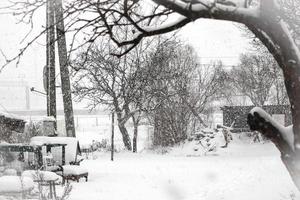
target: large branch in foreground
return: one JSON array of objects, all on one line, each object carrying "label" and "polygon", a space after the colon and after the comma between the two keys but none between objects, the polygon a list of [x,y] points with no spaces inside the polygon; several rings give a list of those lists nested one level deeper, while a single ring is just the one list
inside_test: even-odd
[{"label": "large branch in foreground", "polygon": [[289,172],[294,182],[299,189],[300,187],[300,176],[299,161],[297,158],[296,152],[294,150],[294,139],[293,126],[284,127],[274,120],[270,115],[260,108],[256,107],[251,110],[248,116],[248,123],[251,130],[259,131],[260,132],[274,143],[280,151],[282,160]]},{"label": "large branch in foreground", "polygon": [[[125,52],[122,55],[126,54],[136,46],[136,44],[140,42],[142,38],[171,32],[180,28],[184,26],[190,22],[200,18],[217,19],[224,20],[233,21],[246,24],[253,24],[259,21],[260,12],[258,7],[256,8],[251,8],[237,7],[230,5],[225,5],[221,3],[214,3],[207,1],[196,1],[190,2],[178,0],[153,0],[158,4],[163,6],[167,9],[171,10],[182,15],[176,20],[172,22],[167,22],[160,24],[162,25],[143,27],[139,26],[142,31],[137,30],[137,33],[133,35],[132,39],[124,41],[120,41],[116,39],[114,35],[112,30],[112,26],[108,23],[106,15],[99,10],[98,11],[102,17],[106,26],[108,33],[113,41],[120,47],[123,46],[129,46]],[[131,21],[128,23],[136,27],[137,24]],[[239,2],[244,3],[244,1],[242,0]]]},{"label": "large branch in foreground", "polygon": [[294,139],[292,127],[293,126],[285,127],[280,124],[275,120],[267,113],[259,107],[254,107],[250,112],[248,116],[248,120],[247,121],[251,130],[259,131],[267,137],[267,138],[272,140],[277,146],[281,153],[285,155],[286,157],[289,153],[289,157],[290,156],[294,154]]}]

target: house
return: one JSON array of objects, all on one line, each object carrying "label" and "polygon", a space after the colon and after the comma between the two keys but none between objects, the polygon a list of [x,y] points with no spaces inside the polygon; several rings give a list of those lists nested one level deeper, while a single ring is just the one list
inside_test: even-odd
[{"label": "house", "polygon": [[25,120],[15,115],[3,112],[0,112],[0,140],[2,140],[8,142],[20,142],[19,139],[21,139],[21,136],[24,131],[25,125]]}]

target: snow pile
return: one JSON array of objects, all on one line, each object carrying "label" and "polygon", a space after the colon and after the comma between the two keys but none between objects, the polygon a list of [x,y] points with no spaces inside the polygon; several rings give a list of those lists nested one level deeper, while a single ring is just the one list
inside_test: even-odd
[{"label": "snow pile", "polygon": [[110,135],[108,134],[104,134],[96,133],[96,131],[95,130],[91,131],[82,131],[78,130],[77,132],[76,130],[76,136],[77,138],[80,142],[80,144],[83,149],[90,148],[94,141],[98,141],[99,142],[106,138],[110,138]]},{"label": "snow pile", "polygon": [[213,130],[208,130],[207,128],[206,132],[201,134],[201,138],[193,139],[193,141],[186,141],[169,149],[169,154],[176,156],[188,156],[195,157],[209,155],[216,155],[218,152],[221,146],[223,146],[225,143],[224,137],[221,131],[217,132],[213,132]]},{"label": "snow pile", "polygon": [[16,176],[17,175],[17,171],[14,169],[6,169],[3,171],[3,175],[10,176]]},{"label": "snow pile", "polygon": [[83,174],[88,173],[88,170],[84,167],[76,165],[64,165],[66,166],[61,166],[63,167],[63,171],[64,175],[79,175]]},{"label": "snow pile", "polygon": [[4,176],[0,177],[0,193],[18,193],[24,191],[29,191],[33,189],[34,187],[34,183],[32,179],[28,177],[10,176]]}]

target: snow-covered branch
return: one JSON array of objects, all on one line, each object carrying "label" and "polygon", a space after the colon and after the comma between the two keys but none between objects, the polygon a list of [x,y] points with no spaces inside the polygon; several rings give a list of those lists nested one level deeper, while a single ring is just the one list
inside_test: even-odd
[{"label": "snow-covered branch", "polygon": [[[292,126],[285,127],[279,123],[266,112],[262,109],[259,107],[254,107],[250,112],[250,114],[254,116],[256,112],[261,117],[267,122],[268,122],[275,128],[279,131],[280,132],[278,132],[285,142],[287,142],[287,143],[292,150],[294,150],[294,136]],[[275,137],[275,135],[277,133],[273,133]],[[276,137],[278,137],[277,135]]]}]

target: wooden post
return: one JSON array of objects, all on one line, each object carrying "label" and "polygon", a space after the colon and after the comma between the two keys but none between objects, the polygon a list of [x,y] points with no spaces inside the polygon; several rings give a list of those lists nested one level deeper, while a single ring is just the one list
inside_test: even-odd
[{"label": "wooden post", "polygon": [[64,23],[63,11],[62,4],[62,0],[55,0],[55,15],[56,27],[56,31],[58,46],[58,51],[60,68],[61,80],[61,86],[63,98],[64,111],[65,119],[66,132],[68,137],[75,137],[75,129],[74,122],[73,109],[71,91],[69,73],[68,64],[69,64],[67,52],[66,41]]},{"label": "wooden post", "polygon": [[63,145],[62,148],[62,165],[65,165],[65,145]]},{"label": "wooden post", "polygon": [[111,137],[111,161],[113,161],[114,157],[114,113],[113,111],[111,117],[112,117],[111,132],[112,130]]},{"label": "wooden post", "polygon": [[49,107],[50,109],[49,100],[49,68],[48,70],[49,64],[49,42],[50,44],[49,37],[49,18],[50,8],[49,3],[50,5],[50,0],[47,0],[46,5],[46,67],[45,65],[43,73],[44,83],[44,88],[46,93],[47,111],[47,116],[51,115],[50,114]]},{"label": "wooden post", "polygon": [[35,155],[37,159],[37,169],[41,169],[43,166],[43,162],[42,151],[42,147],[40,146],[36,148],[35,151]]}]

